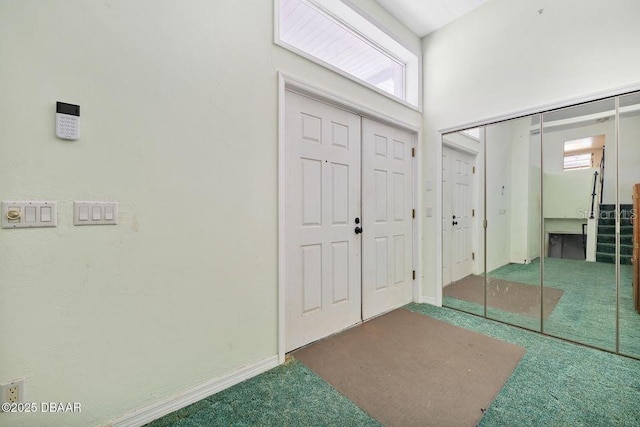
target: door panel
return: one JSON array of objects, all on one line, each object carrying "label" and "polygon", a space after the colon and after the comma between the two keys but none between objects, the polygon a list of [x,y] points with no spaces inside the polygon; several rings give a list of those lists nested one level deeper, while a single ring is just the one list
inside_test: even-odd
[{"label": "door panel", "polygon": [[363,178],[363,257],[362,306],[363,320],[409,303],[412,298],[412,168],[411,154],[412,137],[410,133],[363,118],[362,122],[363,136],[362,156]]},{"label": "door panel", "polygon": [[474,196],[474,184],[482,181],[481,176],[474,175],[474,171],[477,155],[455,149],[447,144],[466,147],[479,153],[483,150],[481,142],[474,137],[470,137],[468,133],[462,131],[457,133],[443,136],[442,209],[442,250],[443,254],[442,305],[477,314],[484,314],[484,280],[481,255],[479,260],[474,260],[473,251],[482,251],[481,232],[477,231],[479,229],[476,215],[482,215]]},{"label": "door panel", "polygon": [[285,213],[286,291],[286,351],[292,350],[358,323],[361,319],[361,247],[359,235],[354,234],[354,218],[360,217],[361,183],[360,159],[361,151],[360,117],[353,114],[287,91],[286,95],[285,150],[285,180],[287,184]]},{"label": "door panel", "polygon": [[474,156],[443,146],[443,268],[443,287],[471,275],[473,271],[472,245],[473,233],[473,169],[475,160]]},{"label": "door panel", "polygon": [[457,281],[472,274],[473,265],[472,260],[472,235],[471,231],[472,223],[472,178],[473,158],[471,155],[456,151],[453,151],[454,155],[455,169],[453,184],[454,189],[452,219],[455,214],[453,230],[452,229],[454,250],[452,254],[452,280]]}]

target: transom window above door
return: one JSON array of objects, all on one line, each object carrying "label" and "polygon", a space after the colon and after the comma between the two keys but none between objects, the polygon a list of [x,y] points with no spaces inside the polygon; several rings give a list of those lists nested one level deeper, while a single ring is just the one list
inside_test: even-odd
[{"label": "transom window above door", "polygon": [[339,0],[276,0],[277,9],[275,43],[379,92],[414,107],[418,107],[419,91],[419,60],[417,55],[406,48],[382,30]]}]

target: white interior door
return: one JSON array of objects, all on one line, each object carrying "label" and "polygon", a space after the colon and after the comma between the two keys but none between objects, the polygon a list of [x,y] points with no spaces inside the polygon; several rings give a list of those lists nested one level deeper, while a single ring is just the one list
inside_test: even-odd
[{"label": "white interior door", "polygon": [[354,233],[355,219],[361,213],[361,133],[359,116],[287,91],[286,95],[285,140],[285,224],[286,271],[285,350],[290,351],[346,328],[361,321],[361,236]]},{"label": "white interior door", "polygon": [[412,134],[368,119],[362,118],[363,213],[363,246],[362,309],[363,320],[409,303],[412,299],[412,231],[413,227],[412,214]]},{"label": "white interior door", "polygon": [[461,279],[473,273],[473,215],[474,211],[473,202],[473,173],[475,157],[470,154],[448,148],[443,146],[443,284],[446,285]]}]

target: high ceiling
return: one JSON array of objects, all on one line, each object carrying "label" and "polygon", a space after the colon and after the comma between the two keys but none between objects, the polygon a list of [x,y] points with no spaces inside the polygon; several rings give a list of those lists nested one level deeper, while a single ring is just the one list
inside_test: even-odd
[{"label": "high ceiling", "polygon": [[486,2],[488,0],[376,0],[379,4],[409,28],[420,37],[424,36],[469,12]]}]

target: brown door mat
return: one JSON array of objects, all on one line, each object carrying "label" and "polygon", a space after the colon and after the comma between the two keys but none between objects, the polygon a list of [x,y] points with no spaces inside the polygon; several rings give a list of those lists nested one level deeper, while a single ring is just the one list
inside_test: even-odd
[{"label": "brown door mat", "polygon": [[369,414],[387,426],[475,426],[525,353],[523,348],[403,309],[399,309],[294,352],[294,356]]},{"label": "brown door mat", "polygon": [[[506,311],[535,318],[540,318],[540,286],[530,285],[493,278],[489,278],[487,285],[487,306]],[[444,296],[475,303],[480,305],[484,305],[484,276],[470,275],[442,289]],[[544,286],[544,308],[543,315],[545,319],[551,314],[563,294],[563,290],[546,286]]]}]

